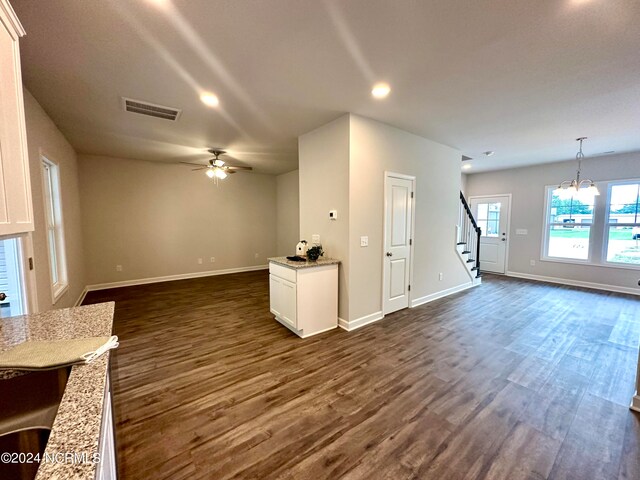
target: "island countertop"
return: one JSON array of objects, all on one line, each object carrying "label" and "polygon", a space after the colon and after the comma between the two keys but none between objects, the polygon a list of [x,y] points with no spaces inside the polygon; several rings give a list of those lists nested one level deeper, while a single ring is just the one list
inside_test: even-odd
[{"label": "island countertop", "polygon": [[[62,453],[76,453],[84,455],[88,458],[95,458],[99,450],[99,445],[109,353],[109,351],[90,364],[73,366],[70,373],[52,428],[45,452],[51,458]],[[38,340],[58,340],[89,337],[111,336],[115,302],[98,304],[48,311],[40,313],[0,319],[0,352],[24,342]],[[41,463],[35,480],[41,480],[54,478],[59,479],[89,480],[95,478],[97,463],[89,462],[71,462]],[[29,373],[17,370],[0,370],[0,379],[8,378]]]},{"label": "island countertop", "polygon": [[339,264],[341,262],[336,259],[320,257],[317,261],[292,261],[287,259],[287,257],[273,257],[268,259],[269,262],[273,262],[283,266],[295,269],[310,268],[329,265]]}]

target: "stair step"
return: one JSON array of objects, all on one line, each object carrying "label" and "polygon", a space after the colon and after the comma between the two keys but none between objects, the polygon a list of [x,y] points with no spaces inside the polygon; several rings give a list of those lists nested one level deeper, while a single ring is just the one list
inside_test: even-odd
[{"label": "stair step", "polygon": [[472,251],[465,250],[460,253],[465,254],[470,254],[471,252]]},{"label": "stair step", "polygon": [[469,259],[468,258],[467,263],[473,263],[476,261],[473,259]]},{"label": "stair step", "polygon": [[478,272],[478,275],[477,273],[476,278],[480,278],[482,277],[482,273]]},{"label": "stair step", "polygon": [[475,271],[479,269],[477,268],[479,267],[475,266],[471,268],[471,271]]},{"label": "stair step", "polygon": [[458,242],[457,245],[466,245],[467,242]]}]

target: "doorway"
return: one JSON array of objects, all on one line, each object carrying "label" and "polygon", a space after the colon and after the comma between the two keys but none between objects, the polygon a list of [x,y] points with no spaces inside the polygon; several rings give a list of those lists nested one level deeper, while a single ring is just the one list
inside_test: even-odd
[{"label": "doorway", "polygon": [[383,315],[385,315],[410,306],[410,282],[412,274],[412,251],[415,210],[414,205],[415,177],[396,173],[385,172],[384,201],[384,234],[383,257]]},{"label": "doorway", "polygon": [[481,271],[504,274],[506,271],[509,240],[509,230],[511,193],[502,195],[482,196],[469,197],[470,207],[478,225],[482,231],[480,242],[480,265]]},{"label": "doorway", "polygon": [[26,314],[29,310],[26,284],[25,265],[25,249],[22,237],[0,238],[0,318]]}]

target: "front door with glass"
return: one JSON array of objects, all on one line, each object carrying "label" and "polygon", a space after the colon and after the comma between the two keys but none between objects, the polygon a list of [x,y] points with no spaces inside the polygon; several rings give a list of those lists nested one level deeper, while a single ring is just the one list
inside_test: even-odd
[{"label": "front door with glass", "polygon": [[508,243],[508,226],[510,203],[510,195],[500,195],[502,196],[480,197],[470,197],[470,205],[475,219],[482,232],[480,240],[480,270],[495,273],[505,273],[507,247]]}]

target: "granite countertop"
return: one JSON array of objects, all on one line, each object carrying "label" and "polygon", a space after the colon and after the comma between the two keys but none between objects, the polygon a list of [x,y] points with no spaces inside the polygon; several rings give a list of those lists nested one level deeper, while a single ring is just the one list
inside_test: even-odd
[{"label": "granite countertop", "polygon": [[[109,351],[90,364],[73,366],[70,373],[61,402],[59,406],[45,451],[51,459],[61,454],[72,453],[84,454],[85,458],[92,459],[98,452]],[[109,302],[93,305],[48,311],[41,313],[0,319],[0,351],[6,350],[21,343],[33,340],[57,340],[111,335],[115,302]],[[52,479],[91,479],[95,477],[97,464],[90,461],[84,462],[75,462],[41,463],[35,480]],[[0,370],[0,379],[8,378],[29,373],[17,370]]]},{"label": "granite countertop", "polygon": [[312,261],[298,262],[289,260],[285,257],[273,257],[268,259],[269,262],[273,262],[283,266],[295,269],[308,268],[330,265],[338,264],[341,262],[336,259],[320,257],[317,261]]}]

